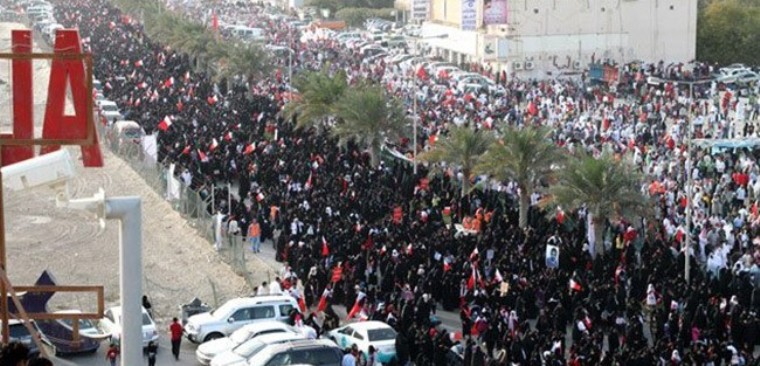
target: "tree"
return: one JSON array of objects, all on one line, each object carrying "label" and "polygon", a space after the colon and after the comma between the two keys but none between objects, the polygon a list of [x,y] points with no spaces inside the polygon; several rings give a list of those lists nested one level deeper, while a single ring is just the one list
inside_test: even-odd
[{"label": "tree", "polygon": [[516,182],[519,188],[519,227],[526,228],[528,221],[528,211],[530,204],[530,197],[537,183],[550,177],[553,173],[552,167],[562,162],[564,156],[560,150],[549,138],[550,130],[546,128],[526,127],[521,129],[515,128],[506,129],[502,140],[491,145],[476,168],[478,172],[489,174],[500,180],[510,180]]},{"label": "tree", "polygon": [[418,158],[423,161],[434,163],[446,162],[447,164],[460,167],[464,176],[461,189],[461,193],[463,196],[470,192],[470,179],[483,154],[487,151],[493,140],[492,136],[487,132],[482,130],[478,130],[468,127],[454,127],[449,132],[446,138],[438,142],[434,148],[420,155]]},{"label": "tree", "polygon": [[368,150],[373,167],[379,164],[381,150],[386,141],[398,140],[404,133],[408,125],[406,116],[400,102],[396,99],[388,100],[382,88],[378,86],[370,86],[366,85],[357,87],[349,93],[345,93],[334,105],[334,110],[339,122],[330,131],[339,141],[340,145],[345,145],[350,141],[354,141],[360,146]]},{"label": "tree", "polygon": [[557,183],[549,188],[554,204],[561,206],[564,210],[576,210],[583,206],[587,208],[594,226],[595,254],[603,252],[603,232],[607,219],[614,220],[625,218],[631,220],[644,215],[648,212],[648,203],[646,198],[640,191],[641,180],[635,169],[626,162],[616,160],[610,153],[605,152],[598,159],[584,153],[579,153],[578,157],[569,160],[564,169],[559,172]]},{"label": "tree", "polygon": [[704,61],[715,62],[725,65],[732,63],[742,63],[753,65],[760,63],[760,1],[754,0],[711,0],[702,2],[698,14],[697,41],[697,58]]},{"label": "tree", "polygon": [[294,86],[299,92],[300,96],[300,100],[294,101],[287,104],[285,108],[285,114],[289,119],[298,114],[297,125],[298,128],[314,127],[319,128],[327,117],[334,115],[334,110],[337,102],[342,98],[347,87],[347,79],[345,74],[342,70],[337,72],[331,76],[326,69],[319,72],[308,72],[298,77],[294,81]]},{"label": "tree", "polygon": [[257,45],[247,44],[243,42],[226,42],[215,61],[221,65],[217,74],[218,78],[225,77],[230,79],[236,76],[242,76],[251,81],[268,73],[271,69],[268,55]]}]

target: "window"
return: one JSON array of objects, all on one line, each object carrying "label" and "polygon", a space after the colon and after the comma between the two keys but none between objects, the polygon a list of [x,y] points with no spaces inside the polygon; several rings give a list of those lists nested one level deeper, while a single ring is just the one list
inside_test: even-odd
[{"label": "window", "polygon": [[290,312],[293,308],[293,306],[289,304],[284,304],[286,305],[280,305],[279,307],[280,315],[283,316],[288,316]]},{"label": "window", "polygon": [[368,330],[369,341],[378,341],[391,340],[396,338],[396,333],[393,329],[389,328],[383,328],[377,329]]},{"label": "window", "polygon": [[251,319],[250,313],[250,309],[245,308],[237,311],[230,317],[233,318],[235,322],[242,321],[246,321]]},{"label": "window", "polygon": [[353,338],[361,340],[364,340],[364,338],[362,334],[358,331],[355,331],[353,334]]},{"label": "window", "polygon": [[348,335],[350,336],[354,332],[352,328],[350,327],[346,327],[339,332],[342,334]]},{"label": "window", "polygon": [[316,366],[340,365],[341,363],[342,355],[336,349],[330,348],[323,348],[319,349],[313,349],[307,351],[307,360],[304,362]]},{"label": "window", "polygon": [[272,306],[258,306],[260,307],[251,308],[252,314],[251,318],[254,319],[269,319],[274,318],[275,313],[274,311],[274,307]]},{"label": "window", "polygon": [[290,355],[286,352],[284,352],[274,356],[270,361],[266,363],[266,366],[281,366],[290,365],[291,363],[291,359]]}]

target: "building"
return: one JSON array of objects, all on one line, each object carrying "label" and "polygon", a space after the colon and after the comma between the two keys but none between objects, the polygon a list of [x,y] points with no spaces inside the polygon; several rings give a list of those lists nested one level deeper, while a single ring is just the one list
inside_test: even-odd
[{"label": "building", "polygon": [[423,24],[422,35],[435,54],[455,63],[486,62],[501,70],[527,77],[579,73],[591,60],[624,63],[638,60],[645,61],[688,62],[696,57],[697,0],[412,0],[412,9],[416,4],[429,3],[428,20]]}]

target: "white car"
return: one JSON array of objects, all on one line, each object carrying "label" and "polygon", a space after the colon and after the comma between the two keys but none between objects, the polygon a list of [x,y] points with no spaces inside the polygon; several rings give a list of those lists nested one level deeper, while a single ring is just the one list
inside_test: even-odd
[{"label": "white car", "polygon": [[116,103],[106,99],[98,101],[98,108],[100,117],[105,120],[106,124],[120,120],[124,119]]},{"label": "white car", "polygon": [[209,341],[202,344],[196,349],[196,357],[199,362],[204,365],[208,365],[215,356],[228,351],[249,340],[254,339],[260,336],[272,334],[300,334],[297,329],[285,323],[278,321],[265,321],[247,325],[241,328],[232,333],[229,337],[225,337]]},{"label": "white car", "polygon": [[387,364],[396,358],[396,352],[395,345],[396,333],[394,329],[386,323],[378,321],[368,321],[362,322],[352,323],[333,330],[328,333],[328,338],[332,340],[342,349],[350,347],[354,344],[367,356],[369,346],[372,345],[377,351],[377,360],[382,364]]},{"label": "white car", "polygon": [[211,362],[210,366],[247,366],[248,359],[252,357],[257,353],[269,345],[286,343],[292,341],[305,339],[303,335],[286,333],[274,333],[265,335],[251,339],[239,345],[232,349],[215,356]]},{"label": "white car", "polygon": [[[104,318],[100,320],[98,327],[103,333],[110,334],[113,340],[119,340],[122,332],[122,310],[120,306],[109,308],[104,314]],[[156,326],[152,318],[144,308],[141,308],[142,312],[142,343],[144,348],[147,347],[150,342],[158,340],[159,336]]]},{"label": "white car", "polygon": [[213,311],[194,315],[189,318],[185,330],[185,334],[190,341],[196,343],[202,343],[227,336],[246,325],[270,320],[287,321],[291,310],[299,308],[297,302],[292,296],[282,295],[267,295],[232,299]]}]

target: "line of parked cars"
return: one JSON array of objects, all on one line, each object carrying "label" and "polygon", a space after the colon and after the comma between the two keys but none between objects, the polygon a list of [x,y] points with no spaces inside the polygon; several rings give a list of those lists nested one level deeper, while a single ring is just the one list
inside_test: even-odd
[{"label": "line of parked cars", "polygon": [[188,318],[185,328],[185,338],[199,345],[196,351],[196,358],[202,365],[221,366],[251,366],[296,365],[307,364],[312,365],[341,366],[342,350],[355,344],[366,357],[370,344],[378,351],[378,360],[381,365],[386,365],[396,358],[395,347],[396,331],[390,326],[380,321],[370,321],[353,323],[332,330],[319,340],[313,328],[302,326],[292,326],[285,323],[290,321],[293,313],[298,311],[298,305],[295,299],[290,296],[280,295],[269,295],[232,299],[213,311],[197,314]]}]

